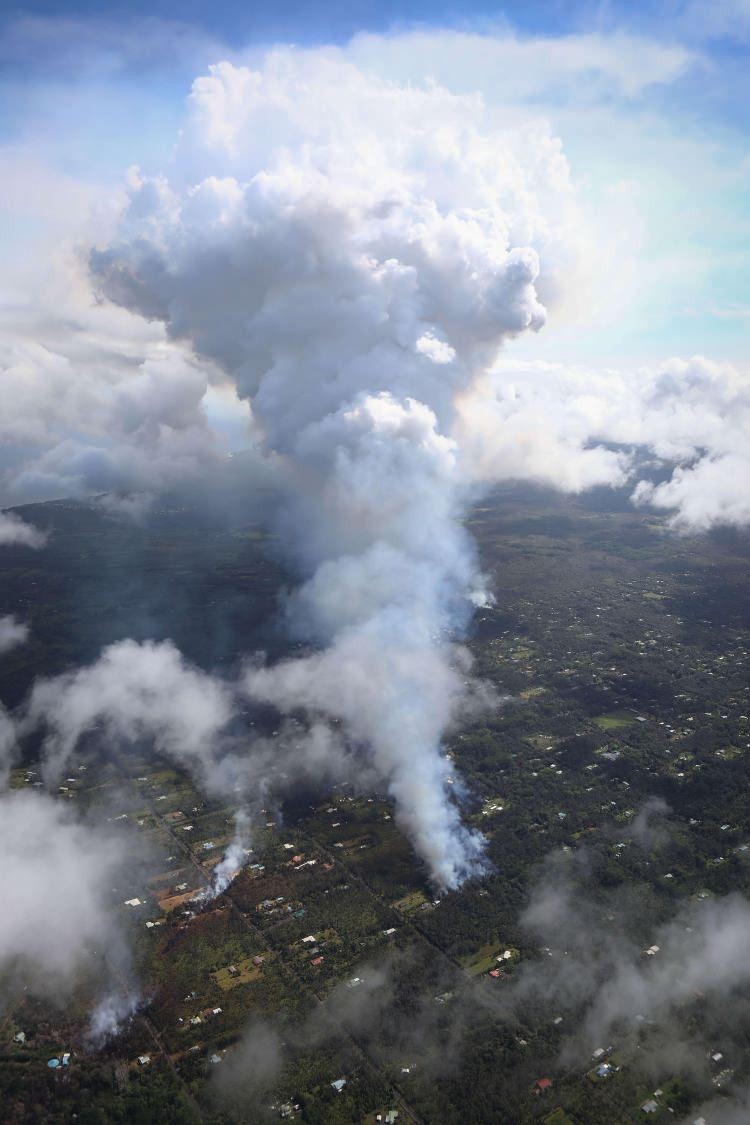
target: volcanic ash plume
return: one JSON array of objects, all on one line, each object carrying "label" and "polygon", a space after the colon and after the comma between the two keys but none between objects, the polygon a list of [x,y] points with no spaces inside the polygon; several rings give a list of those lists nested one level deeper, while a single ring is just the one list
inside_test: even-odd
[{"label": "volcanic ash plume", "polygon": [[194,83],[188,120],[168,175],[146,180],[135,173],[118,243],[92,253],[92,270],[105,296],[164,325],[171,336],[220,367],[250,403],[260,442],[288,488],[281,528],[307,580],[288,604],[293,630],[320,645],[311,657],[247,670],[243,688],[254,699],[340,721],[351,743],[360,747],[396,802],[397,815],[439,886],[454,887],[481,864],[481,841],[459,823],[440,740],[466,695],[467,660],[454,645],[474,605],[487,599],[471,542],[460,523],[473,485],[456,423],[459,402],[492,363],[504,339],[544,324],[544,307],[570,257],[566,247],[572,211],[566,166],[557,142],[539,128],[498,132],[478,99],[456,97],[437,87],[406,89],[372,79],[334,57],[277,52],[256,72],[222,63]]}]

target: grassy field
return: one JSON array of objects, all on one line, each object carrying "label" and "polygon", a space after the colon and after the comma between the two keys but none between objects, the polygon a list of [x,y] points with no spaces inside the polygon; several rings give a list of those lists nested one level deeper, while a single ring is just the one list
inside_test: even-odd
[{"label": "grassy field", "polygon": [[573,1121],[565,1112],[562,1107],[558,1107],[550,1114],[544,1118],[544,1125],[573,1125]]},{"label": "grassy field", "polygon": [[[222,991],[228,991],[234,988],[258,980],[262,972],[262,967],[253,964],[253,957],[235,962],[233,966],[229,966],[211,973],[211,978]],[[232,968],[237,969],[236,973],[231,972]]]},{"label": "grassy field", "polygon": [[537,750],[545,750],[548,748],[554,748],[560,740],[553,735],[541,734],[532,734],[527,737],[527,741]]},{"label": "grassy field", "polygon": [[[509,947],[501,944],[494,943],[483,946],[473,953],[460,959],[463,967],[468,974],[472,976],[480,975],[498,966],[497,957],[502,955]],[[514,958],[502,964],[511,964],[515,957],[515,951],[511,949]]]},{"label": "grassy field", "polygon": [[626,727],[633,723],[635,720],[634,716],[626,712],[620,711],[614,711],[593,717],[592,722],[602,730],[614,730]]},{"label": "grassy field", "polygon": [[521,699],[528,700],[544,694],[546,688],[539,686],[523,689],[519,694]]},{"label": "grassy field", "polygon": [[420,909],[422,905],[428,901],[426,895],[421,891],[414,891],[392,904],[393,908],[403,914],[408,914]]}]

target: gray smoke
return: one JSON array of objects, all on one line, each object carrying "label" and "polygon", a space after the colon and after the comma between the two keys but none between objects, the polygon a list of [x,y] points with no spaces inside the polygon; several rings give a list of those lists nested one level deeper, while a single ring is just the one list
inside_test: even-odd
[{"label": "gray smoke", "polygon": [[[99,750],[114,741],[126,745],[145,740],[189,771],[205,789],[241,805],[237,818],[237,844],[249,834],[252,815],[295,781],[336,784],[355,777],[361,789],[376,787],[380,779],[332,726],[322,721],[305,726],[291,718],[270,735],[231,732],[245,702],[242,682],[222,680],[189,664],[171,642],[135,642],[129,639],[107,647],[93,664],[51,678],[36,680],[28,700],[16,718],[19,734],[41,729],[45,732],[42,749],[45,777],[55,782],[77,746],[87,739]],[[15,739],[15,727],[8,716],[9,740]]]},{"label": "gray smoke", "polygon": [[352,987],[351,981],[337,986],[323,1004],[313,1003],[306,1015],[294,1022],[274,1023],[253,1019],[246,1028],[241,1039],[228,1052],[215,1076],[214,1091],[222,1103],[232,1104],[243,1121],[250,1106],[259,1107],[261,1097],[266,1098],[295,1053],[315,1050],[330,1044],[338,1044],[339,1056],[345,1052],[346,1035],[367,1036],[393,1000],[393,965],[386,960],[379,963],[364,963],[357,966],[356,987]]},{"label": "gray smoke", "polygon": [[16,728],[13,719],[0,703],[0,788],[6,785],[16,744]]},{"label": "gray smoke", "polygon": [[93,1046],[98,1047],[119,1033],[123,1025],[135,1014],[142,1002],[140,995],[134,991],[123,989],[121,985],[110,990],[100,999],[91,1015],[89,1022],[89,1040]]}]

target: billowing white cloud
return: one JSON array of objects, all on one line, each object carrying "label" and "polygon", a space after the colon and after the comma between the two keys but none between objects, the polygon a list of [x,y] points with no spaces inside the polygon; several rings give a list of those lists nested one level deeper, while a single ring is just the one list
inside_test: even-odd
[{"label": "billowing white cloud", "polygon": [[639,482],[633,495],[636,502],[647,503],[671,513],[671,521],[676,528],[703,531],[715,526],[748,526],[750,518],[750,373],[696,357],[688,361],[671,360],[659,372],[641,374],[646,383],[640,406],[641,420],[631,440],[647,443],[659,457],[678,463],[669,480],[655,485],[647,480]]},{"label": "billowing white cloud", "polygon": [[159,341],[124,341],[119,355],[117,334],[97,340],[92,329],[105,333],[116,328],[107,315],[71,308],[70,316],[82,320],[68,325],[64,340],[53,339],[46,324],[40,322],[37,340],[7,338],[0,352],[0,385],[6,405],[0,425],[0,441],[16,450],[4,474],[6,494],[27,499],[122,490],[155,491],[189,480],[215,461],[220,450],[206,422],[202,404],[208,383],[206,372],[176,350]]},{"label": "billowing white cloud", "polygon": [[88,278],[85,248],[110,233],[121,205],[123,190],[75,180],[44,163],[40,155],[0,147],[0,209],[6,218],[8,235],[0,242],[0,393],[3,403],[0,432],[0,495],[7,503],[116,490],[156,491],[200,476],[214,465],[223,451],[221,439],[208,423],[203,400],[216,374],[208,363],[200,364],[167,341],[163,328],[94,298]]},{"label": "billowing white cloud", "polygon": [[[634,503],[652,505],[666,512],[673,527],[698,533],[720,525],[746,526],[750,521],[749,491],[750,479],[750,372],[699,357],[669,360],[657,367],[632,370],[590,370],[559,364],[503,361],[461,401],[460,445],[471,474],[483,479],[529,479],[568,491],[579,491],[593,485],[632,485]],[[640,478],[632,453],[645,449],[661,462],[659,479]]]},{"label": "billowing white cloud", "polygon": [[470,485],[454,436],[458,400],[487,370],[505,339],[542,326],[547,316],[539,294],[552,301],[577,253],[574,197],[559,145],[543,128],[496,127],[478,97],[456,97],[440,87],[408,87],[372,78],[339,57],[276,51],[255,71],[222,62],[193,84],[190,112],[169,178],[135,178],[118,240],[92,254],[92,268],[106,297],[164,324],[168,334],[219,366],[249,400],[266,452],[278,459],[292,487],[280,522],[310,580],[290,602],[291,612],[327,648],[321,656],[248,673],[244,686],[252,697],[344,720],[351,739],[366,744],[397,805],[397,814],[439,883],[451,887],[475,868],[480,843],[459,827],[439,741],[463,694],[466,673],[451,640],[482,593],[472,546],[460,524]]},{"label": "billowing white cloud", "polygon": [[[534,248],[542,268],[533,285],[542,305],[577,307],[578,335],[587,338],[613,300],[615,277],[642,291],[645,273],[666,283],[666,274],[637,261],[642,216],[636,215],[649,178],[634,168],[625,180],[614,164],[590,166],[600,184],[596,197],[571,189],[567,163],[547,121],[571,130],[581,173],[592,154],[581,150],[575,103],[596,102],[597,128],[642,142],[645,128],[636,118],[616,118],[625,103],[643,107],[647,90],[672,83],[704,62],[691,48],[624,33],[519,38],[506,28],[491,35],[436,29],[384,35],[360,34],[342,48],[251,53],[254,69],[224,63],[194,84],[190,117],[164,179],[131,173],[130,230],[156,222],[169,231],[168,212],[181,200],[175,229],[192,232],[183,249],[197,260],[212,239],[228,232],[246,204],[248,222],[265,223],[263,192],[323,193],[332,209],[359,196],[358,221],[375,195],[386,199],[400,177],[415,204],[420,182],[441,207],[493,218],[498,243]],[[8,404],[2,436],[8,450],[0,474],[0,489],[16,500],[108,490],[150,493],[209,473],[224,445],[211,406],[216,360],[252,396],[256,374],[225,351],[243,317],[244,283],[232,288],[218,258],[201,276],[213,299],[201,313],[197,293],[174,292],[191,324],[183,331],[174,305],[167,332],[191,340],[204,355],[200,362],[167,340],[158,307],[143,307],[153,320],[95,301],[80,268],[81,246],[112,242],[122,193],[94,181],[86,183],[45,164],[42,152],[18,144],[0,149],[0,204],[18,229],[37,231],[23,254],[11,254],[3,269],[0,323],[6,332],[0,387]],[[525,438],[511,449],[502,428],[510,403],[474,420],[483,433],[480,476],[492,461],[497,470],[577,488],[621,480],[626,461],[601,447],[579,450],[577,432],[561,433],[569,412],[556,422],[540,395],[534,408],[512,407]],[[114,25],[53,24],[39,19],[13,25],[20,42],[76,42],[77,56],[94,63],[98,43],[117,73]],[[722,461],[653,494],[653,503],[689,507],[688,491],[718,492],[707,476],[726,477],[735,463]],[[262,357],[265,339],[296,299],[281,273],[277,307],[247,327],[241,347]],[[426,323],[409,346],[449,376],[458,361],[452,344]],[[693,509],[694,525],[744,518],[730,487],[715,512]],[[681,169],[695,137],[668,134],[668,121],[660,118],[656,134]],[[120,35],[122,63],[145,48],[131,27]],[[706,190],[723,192],[714,157],[704,146],[695,164],[714,169]],[[230,393],[233,448],[249,419]],[[226,303],[225,324],[208,326],[220,302]],[[321,321],[320,335],[340,331],[335,320]],[[323,151],[329,170],[321,176],[315,162]],[[561,439],[547,444],[550,424]],[[185,59],[197,57],[191,36]],[[659,197],[671,181],[665,167]],[[465,328],[480,338],[476,319]],[[273,165],[286,152],[287,168]],[[352,306],[347,318],[356,333]]]}]

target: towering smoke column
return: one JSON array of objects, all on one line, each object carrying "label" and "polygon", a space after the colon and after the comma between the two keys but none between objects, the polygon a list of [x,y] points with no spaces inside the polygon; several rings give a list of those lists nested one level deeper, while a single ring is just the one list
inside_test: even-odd
[{"label": "towering smoke column", "polygon": [[189,118],[167,178],[142,179],[136,172],[119,242],[92,254],[92,271],[107,297],[166,325],[168,333],[220,367],[250,402],[260,441],[288,486],[282,529],[307,579],[289,602],[292,627],[321,646],[313,656],[247,671],[244,688],[252,698],[341,721],[351,743],[360,745],[396,802],[397,816],[440,887],[453,887],[481,865],[481,837],[463,828],[447,782],[450,771],[440,740],[466,693],[467,660],[455,645],[473,606],[486,599],[472,544],[461,524],[473,482],[455,435],[458,403],[492,363],[504,339],[545,323],[539,294],[551,295],[565,260],[572,206],[565,162],[555,141],[541,129],[502,133],[488,123],[481,102],[432,88],[401,88],[369,78],[335,56],[272,54],[258,73],[222,62],[194,84]]}]

